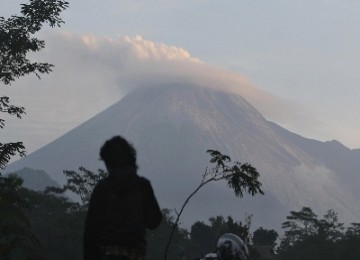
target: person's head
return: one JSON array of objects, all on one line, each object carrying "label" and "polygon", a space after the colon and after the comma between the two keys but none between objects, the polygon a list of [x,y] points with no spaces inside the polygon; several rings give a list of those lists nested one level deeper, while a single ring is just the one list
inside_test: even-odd
[{"label": "person's head", "polygon": [[232,233],[226,233],[221,236],[218,240],[217,245],[217,254],[220,260],[247,260],[249,256],[249,252],[247,247],[246,245],[241,238],[236,235]]},{"label": "person's head", "polygon": [[120,136],[116,136],[108,140],[107,140],[100,150],[100,157],[104,162],[107,168],[112,168],[131,167],[135,169],[137,168],[136,161],[136,152],[133,146],[127,142],[127,140]]}]

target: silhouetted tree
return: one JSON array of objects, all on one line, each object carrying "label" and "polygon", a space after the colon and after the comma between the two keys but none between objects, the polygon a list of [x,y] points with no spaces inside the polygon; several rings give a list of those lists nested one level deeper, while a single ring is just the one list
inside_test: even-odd
[{"label": "silhouetted tree", "polygon": [[338,242],[339,246],[339,251],[338,255],[343,257],[343,259],[352,260],[356,260],[360,259],[360,246],[359,248],[360,242],[360,223],[351,223],[350,227],[348,227],[341,241]]},{"label": "silhouetted tree", "polygon": [[255,246],[271,246],[271,248],[274,248],[276,244],[276,241],[278,237],[278,233],[274,230],[273,229],[269,230],[261,227],[256,230],[253,233],[252,241]]},{"label": "silhouetted tree", "polygon": [[67,259],[82,259],[82,245],[83,229],[85,217],[85,213],[82,209],[78,207],[78,204],[70,201],[65,197],[42,192],[30,191],[27,200],[32,204],[28,214],[32,229],[37,238],[40,242],[41,246],[38,250],[38,255],[44,256],[44,259],[60,260]]},{"label": "silhouetted tree", "polygon": [[[68,2],[60,0],[30,0],[28,4],[22,4],[20,16],[14,15],[9,18],[0,17],[0,79],[3,84],[7,85],[19,78],[25,75],[35,73],[38,77],[43,73],[49,73],[53,65],[46,63],[31,62],[27,57],[28,52],[37,52],[45,47],[44,41],[40,40],[33,36],[42,28],[43,24],[48,24],[52,27],[56,26],[60,26],[63,22],[59,15],[62,11],[68,7]],[[27,250],[29,245],[28,240],[33,241],[33,237],[29,229],[29,223],[24,212],[26,202],[19,192],[21,191],[21,181],[15,177],[3,177],[2,172],[14,155],[25,156],[25,148],[22,142],[14,142],[4,143],[0,142],[0,252],[0,259],[8,259],[12,254],[15,249]],[[24,107],[12,105],[8,96],[0,96],[0,113],[4,113],[19,118],[25,113]],[[0,128],[5,127],[5,120],[0,118]]]},{"label": "silhouetted tree", "polygon": [[30,222],[25,210],[30,208],[30,204],[26,197],[27,189],[22,188],[22,179],[14,175],[0,178],[0,259],[7,260],[13,259],[15,255],[19,255],[20,254],[25,257],[32,256],[35,248],[39,246],[38,240],[36,238],[30,228]]},{"label": "silhouetted tree", "polygon": [[[59,26],[64,22],[60,17],[60,13],[68,7],[68,2],[61,0],[30,0],[28,4],[22,4],[20,16],[14,15],[9,18],[0,17],[0,80],[6,85],[25,75],[34,73],[38,77],[44,73],[49,73],[54,65],[47,63],[31,62],[27,56],[29,52],[37,52],[45,47],[45,42],[33,36],[41,29],[44,24],[48,24],[52,27]],[[22,142],[11,142],[9,143],[0,143],[0,169],[4,169],[12,156],[18,154],[24,157],[25,151]],[[0,96],[0,112],[15,115],[19,118],[25,113],[24,107],[12,105],[8,96]],[[5,119],[0,119],[0,127],[3,128],[5,124]]]},{"label": "silhouetted tree", "polygon": [[21,16],[14,15],[9,18],[0,17],[0,60],[1,64],[0,79],[4,84],[8,84],[25,75],[33,73],[40,78],[40,74],[49,73],[54,65],[44,62],[46,63],[32,62],[27,57],[28,52],[37,52],[45,47],[45,42],[33,36],[40,30],[45,23],[52,27],[59,26],[64,23],[59,14],[68,7],[68,2],[61,0],[30,0],[28,4],[21,4]]},{"label": "silhouetted tree", "polygon": [[[2,175],[2,170],[6,168],[7,165],[11,158],[17,154],[21,156],[21,157],[25,156],[25,148],[22,142],[18,142],[2,143],[0,141],[0,178]],[[25,112],[24,108],[16,106],[9,104],[9,98],[5,96],[1,96],[3,97],[0,97],[0,113],[5,113],[10,115],[14,115],[18,118],[21,118],[22,114],[26,113]],[[5,121],[4,119],[0,119],[0,128],[4,128],[5,126]]]},{"label": "silhouetted tree", "polygon": [[320,220],[317,216],[309,207],[303,207],[300,212],[290,211],[291,215],[287,217],[288,221],[284,222],[281,226],[286,230],[278,251],[283,259],[315,259],[322,259],[327,260],[336,259],[347,259],[347,253],[340,249],[343,244],[343,223],[339,223],[338,220],[337,213],[333,210],[328,210],[326,214]]},{"label": "silhouetted tree", "polygon": [[206,169],[202,177],[202,179],[199,185],[188,197],[183,204],[179,212],[177,212],[177,216],[165,250],[165,259],[167,259],[167,254],[169,246],[170,246],[174,230],[176,229],[179,222],[180,217],[185,207],[189,201],[202,187],[211,182],[225,180],[230,188],[232,188],[236,196],[242,198],[245,192],[246,192],[253,196],[259,193],[264,194],[261,188],[262,184],[258,181],[259,175],[258,171],[254,167],[247,163],[243,164],[239,162],[231,163],[231,159],[228,155],[224,155],[218,151],[212,150],[206,151],[211,155],[210,163],[215,164],[211,169]]},{"label": "silhouetted tree", "polygon": [[206,224],[202,221],[196,221],[191,227],[190,235],[191,239],[191,241],[194,245],[201,256],[203,256],[207,253],[215,249],[217,238],[218,240],[217,234],[215,235],[210,225]]},{"label": "silhouetted tree", "polygon": [[344,224],[343,223],[339,223],[338,219],[338,215],[333,209],[329,209],[322,219],[318,220],[316,224],[317,232],[317,236],[319,236],[319,239],[335,242],[342,238],[344,228]]},{"label": "silhouetted tree", "polygon": [[282,241],[280,246],[285,248],[289,247],[293,245],[298,241],[302,240],[306,237],[310,235],[315,234],[316,230],[317,215],[308,207],[304,207],[299,211],[291,211],[289,216],[286,217],[288,220],[282,223],[282,227],[285,231],[285,235]]}]

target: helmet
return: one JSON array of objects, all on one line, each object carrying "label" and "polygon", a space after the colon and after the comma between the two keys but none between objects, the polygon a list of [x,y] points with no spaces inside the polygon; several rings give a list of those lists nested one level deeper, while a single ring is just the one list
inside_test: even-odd
[{"label": "helmet", "polygon": [[220,237],[217,243],[217,254],[220,260],[247,260],[249,255],[249,253],[248,249],[246,245],[237,235],[230,233],[226,233]]},{"label": "helmet", "polygon": [[219,260],[219,259],[216,253],[208,253],[210,254],[206,254],[204,259],[201,260]]}]

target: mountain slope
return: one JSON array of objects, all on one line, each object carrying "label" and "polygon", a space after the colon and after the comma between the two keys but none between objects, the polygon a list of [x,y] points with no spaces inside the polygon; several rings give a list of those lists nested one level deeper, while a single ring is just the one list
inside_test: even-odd
[{"label": "mountain slope", "polygon": [[[187,224],[219,214],[243,218],[243,213],[254,213],[254,223],[264,226],[278,227],[290,210],[297,210],[304,206],[309,206],[322,215],[329,208],[334,208],[345,221],[354,221],[360,217],[360,210],[356,202],[358,193],[338,178],[356,178],[356,174],[348,174],[346,160],[356,160],[351,165],[359,170],[360,154],[343,147],[334,148],[335,153],[341,148],[346,150],[347,159],[322,156],[328,149],[327,144],[297,136],[266,120],[242,97],[207,88],[182,85],[142,88],[129,94],[112,106],[53,142],[9,166],[9,171],[25,167],[45,170],[58,182],[64,182],[62,170],[77,169],[80,165],[93,170],[104,167],[98,156],[99,149],[105,140],[115,135],[121,134],[133,143],[138,152],[139,173],[149,178],[153,184],[162,207],[174,208],[179,206],[200,181],[201,175],[209,164],[206,150],[213,149],[229,155],[235,160],[250,163],[259,170],[266,195],[261,197],[237,199],[223,182],[209,185],[192,200],[185,212],[183,222]],[[335,162],[329,163],[330,158]]]}]

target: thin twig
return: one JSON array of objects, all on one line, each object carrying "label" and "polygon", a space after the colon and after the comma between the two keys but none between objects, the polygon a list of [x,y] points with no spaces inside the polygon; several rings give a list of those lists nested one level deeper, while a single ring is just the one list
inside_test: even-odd
[{"label": "thin twig", "polygon": [[212,181],[217,181],[225,178],[225,176],[218,177],[219,174],[215,174],[214,176],[209,179],[205,180],[206,176],[208,175],[208,171],[206,170],[204,174],[200,184],[187,198],[183,204],[180,210],[180,212],[176,212],[177,216],[177,217],[173,226],[171,232],[168,242],[166,246],[165,253],[165,260],[167,260],[167,256],[169,248],[170,245],[175,231],[178,225],[180,217],[185,207],[188,203],[191,198],[200,190],[203,186]]}]

